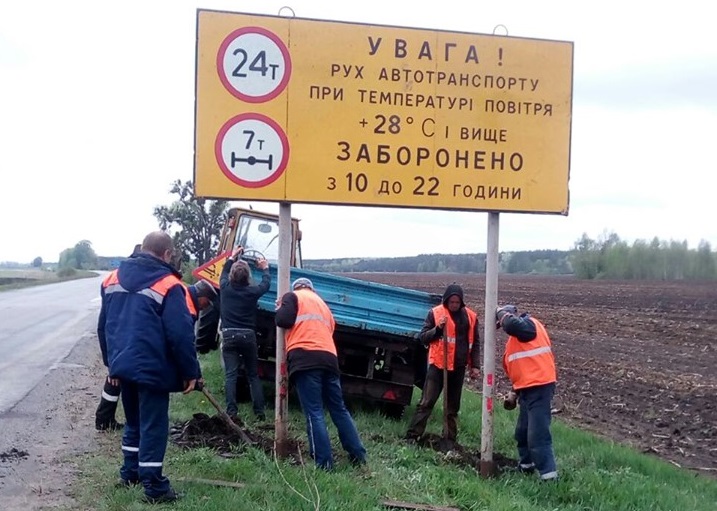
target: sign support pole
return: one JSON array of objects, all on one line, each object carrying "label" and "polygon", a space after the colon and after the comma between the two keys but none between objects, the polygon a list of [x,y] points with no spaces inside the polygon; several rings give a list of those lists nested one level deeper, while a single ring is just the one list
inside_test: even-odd
[{"label": "sign support pole", "polygon": [[488,215],[487,242],[486,280],[485,293],[484,328],[483,390],[482,409],[481,446],[480,477],[484,478],[495,477],[496,470],[493,458],[493,398],[495,379],[495,351],[496,331],[494,318],[497,305],[498,275],[499,265],[498,261],[499,253],[499,213],[491,211]]},{"label": "sign support pole", "polygon": [[[276,356],[275,379],[275,452],[279,458],[288,458],[287,426],[288,414],[288,376],[285,347],[285,329],[276,327]],[[290,290],[290,267],[292,244],[291,203],[281,201],[279,215],[279,253],[277,291],[277,298],[279,299]]]}]

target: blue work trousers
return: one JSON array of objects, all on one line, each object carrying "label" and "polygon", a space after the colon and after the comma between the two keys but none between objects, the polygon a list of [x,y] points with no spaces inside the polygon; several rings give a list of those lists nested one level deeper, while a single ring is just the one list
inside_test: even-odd
[{"label": "blue work trousers", "polygon": [[520,410],[515,432],[521,469],[525,470],[534,467],[538,470],[542,479],[553,479],[557,477],[557,469],[553,451],[550,427],[551,419],[551,403],[555,388],[555,383],[525,388],[517,391]]},{"label": "blue work trousers", "polygon": [[333,468],[333,460],[331,446],[323,406],[327,407],[332,420],[338,431],[340,441],[343,448],[347,452],[352,463],[359,464],[364,463],[366,459],[366,451],[361,441],[355,424],[343,401],[339,375],[332,371],[323,369],[313,369],[295,372],[293,378],[305,418],[311,456],[315,460],[317,467],[329,470]]},{"label": "blue work trousers", "polygon": [[120,471],[121,478],[129,482],[142,482],[146,496],[154,498],[166,494],[170,487],[170,481],[162,474],[163,462],[167,445],[169,425],[169,393],[155,390],[129,382],[123,382],[121,395],[126,421],[122,442],[122,449],[124,457],[124,463]]}]

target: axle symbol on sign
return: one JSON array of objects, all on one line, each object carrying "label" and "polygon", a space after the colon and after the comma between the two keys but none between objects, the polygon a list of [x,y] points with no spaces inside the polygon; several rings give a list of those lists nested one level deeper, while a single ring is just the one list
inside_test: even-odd
[{"label": "axle symbol on sign", "polygon": [[249,188],[258,188],[269,185],[279,178],[287,166],[289,154],[288,140],[282,128],[272,118],[256,113],[244,113],[229,119],[220,129],[215,142],[216,161],[225,176],[238,185]]},{"label": "axle symbol on sign", "polygon": [[231,164],[232,168],[235,168],[236,163],[247,163],[252,166],[259,163],[267,164],[270,171],[274,168],[272,166],[273,162],[273,155],[270,154],[267,159],[259,159],[254,156],[250,156],[247,158],[242,158],[236,157],[236,153],[232,151],[231,156]]},{"label": "axle symbol on sign", "polygon": [[[269,170],[272,170],[273,155],[270,153],[268,159],[260,159],[254,156],[250,156],[246,158],[238,158],[233,150],[231,153],[231,167],[234,169],[237,163],[247,163],[252,166],[258,163],[263,163],[268,165]],[[243,130],[242,133],[247,136],[247,141],[245,147],[248,151],[250,149],[254,140],[256,133],[252,130]],[[260,152],[263,148],[265,140],[261,139],[256,139]]]}]

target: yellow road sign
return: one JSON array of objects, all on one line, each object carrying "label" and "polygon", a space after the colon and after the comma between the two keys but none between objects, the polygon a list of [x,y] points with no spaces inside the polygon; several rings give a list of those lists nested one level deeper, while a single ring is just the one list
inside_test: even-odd
[{"label": "yellow road sign", "polygon": [[567,214],[572,100],[573,43],[567,42],[198,10],[195,145],[195,192],[200,196],[217,198],[492,211],[539,212]]}]

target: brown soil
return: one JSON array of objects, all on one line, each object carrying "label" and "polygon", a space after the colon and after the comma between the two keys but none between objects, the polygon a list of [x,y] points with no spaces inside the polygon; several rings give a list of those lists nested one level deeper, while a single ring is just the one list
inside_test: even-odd
[{"label": "brown soil", "polygon": [[[238,434],[230,429],[218,415],[212,416],[197,412],[189,421],[176,424],[170,429],[170,438],[177,445],[184,448],[208,447],[214,450],[221,456],[231,458],[241,457],[247,445],[242,442]],[[420,437],[417,443],[420,447],[429,448],[442,453],[448,463],[480,469],[480,451],[469,451],[459,443],[447,443],[441,436],[429,433]],[[262,425],[257,432],[247,428],[238,419],[234,421],[254,443],[253,447],[260,449],[269,456],[274,456],[273,424]],[[308,448],[301,442],[289,439],[288,451],[290,462],[299,465],[309,458]],[[517,461],[495,452],[493,459],[496,472],[502,472],[516,466]],[[373,435],[372,440],[385,441],[381,436]]]},{"label": "brown soil", "polygon": [[[247,446],[235,431],[231,430],[225,422],[217,415],[211,417],[203,413],[197,413],[188,421],[176,424],[170,428],[170,438],[176,445],[186,448],[210,447],[223,457],[240,457]],[[273,423],[268,423],[255,428],[255,430],[249,429],[237,418],[235,422],[249,438],[253,443],[253,447],[261,449],[269,456],[273,456],[274,449],[273,430]],[[287,451],[292,461],[296,463],[301,463],[301,457],[308,458],[308,454],[299,442],[288,439]]]},{"label": "brown soil", "polygon": [[[446,459],[449,463],[473,468],[480,472],[480,464],[481,460],[480,451],[471,451],[458,443],[449,442],[440,435],[429,433],[420,437],[418,441],[418,445],[436,450],[438,452],[444,453]],[[499,453],[493,453],[493,463],[496,473],[512,470],[517,464],[517,460],[506,457]]]},{"label": "brown soil", "polygon": [[[552,339],[558,365],[558,387],[554,404],[561,420],[659,456],[681,466],[715,470],[717,466],[717,282],[683,282],[585,281],[567,277],[512,276],[500,275],[498,300],[501,304],[512,303],[544,322]],[[441,294],[447,285],[456,281],[464,287],[467,304],[484,317],[485,276],[444,274],[355,274],[351,276]],[[499,332],[496,342],[498,393],[510,388],[499,363],[506,336]]]}]

